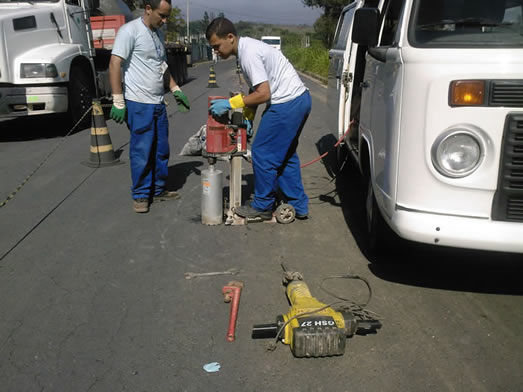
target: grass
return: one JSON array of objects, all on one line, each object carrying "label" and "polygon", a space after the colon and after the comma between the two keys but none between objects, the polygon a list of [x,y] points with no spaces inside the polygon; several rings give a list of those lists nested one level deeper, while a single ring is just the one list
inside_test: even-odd
[{"label": "grass", "polygon": [[327,79],[329,63],[328,50],[319,43],[314,43],[309,47],[305,48],[300,45],[284,45],[282,50],[284,54],[298,71],[302,71],[309,72]]}]

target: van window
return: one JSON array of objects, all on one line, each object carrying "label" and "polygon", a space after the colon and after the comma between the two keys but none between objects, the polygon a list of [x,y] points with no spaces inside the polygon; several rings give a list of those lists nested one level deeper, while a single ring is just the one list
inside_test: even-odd
[{"label": "van window", "polygon": [[384,16],[383,29],[381,38],[379,46],[393,46],[396,44],[395,39],[400,17],[404,2],[404,0],[390,0],[387,5]]},{"label": "van window", "polygon": [[523,47],[523,27],[522,18],[523,0],[415,0],[411,22],[409,26],[409,41],[413,46],[424,47]]},{"label": "van window", "polygon": [[348,9],[345,13],[342,20],[340,25],[339,25],[334,38],[334,43],[333,48],[336,49],[344,50],[347,44],[347,41],[351,24],[351,19],[353,15]]}]

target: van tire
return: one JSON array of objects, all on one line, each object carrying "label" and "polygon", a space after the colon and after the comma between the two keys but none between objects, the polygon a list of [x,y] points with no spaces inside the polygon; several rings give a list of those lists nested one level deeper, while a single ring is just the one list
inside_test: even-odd
[{"label": "van tire", "polygon": [[94,83],[90,70],[85,67],[78,65],[73,65],[71,69],[68,87],[68,111],[71,127],[73,126],[84,116],[81,122],[76,129],[77,131],[86,128],[90,126],[91,118],[90,114],[84,115],[87,110],[92,106],[92,102],[96,95]]}]

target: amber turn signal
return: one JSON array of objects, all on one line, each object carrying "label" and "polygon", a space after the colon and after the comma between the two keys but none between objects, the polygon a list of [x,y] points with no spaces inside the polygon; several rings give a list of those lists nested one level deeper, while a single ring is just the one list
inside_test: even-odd
[{"label": "amber turn signal", "polygon": [[485,90],[485,81],[479,80],[460,80],[456,81],[452,81],[450,85],[450,106],[471,106],[482,105],[484,104]]}]

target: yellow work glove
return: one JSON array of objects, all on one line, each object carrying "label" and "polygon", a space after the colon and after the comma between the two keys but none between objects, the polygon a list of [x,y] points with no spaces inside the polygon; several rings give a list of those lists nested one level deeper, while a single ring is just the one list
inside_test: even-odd
[{"label": "yellow work glove", "polygon": [[256,108],[248,107],[247,106],[243,108],[243,116],[246,120],[250,120],[252,122],[254,119],[256,111]]},{"label": "yellow work glove", "polygon": [[239,94],[229,99],[229,103],[232,109],[244,108],[245,107],[245,103],[244,103],[242,94]]}]

